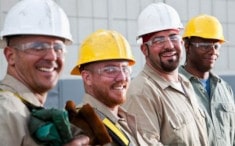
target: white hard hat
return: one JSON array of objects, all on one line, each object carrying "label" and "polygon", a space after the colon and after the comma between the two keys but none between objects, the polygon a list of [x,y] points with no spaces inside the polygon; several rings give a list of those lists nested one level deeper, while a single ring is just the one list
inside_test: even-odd
[{"label": "white hard hat", "polygon": [[10,9],[9,13],[7,14],[3,28],[0,34],[1,43],[0,41],[0,47],[3,48],[6,46],[6,36],[23,35],[38,35],[53,36],[65,39],[65,43],[67,44],[71,44],[72,42],[72,36],[70,32],[70,28],[68,19],[65,13],[54,1],[50,0],[22,0]]},{"label": "white hard hat", "polygon": [[182,29],[183,27],[179,16],[176,10],[170,6],[161,2],[157,3],[153,3],[146,7],[140,14],[138,18],[138,34],[137,39],[146,34],[153,33],[151,32],[156,32],[169,29]]}]

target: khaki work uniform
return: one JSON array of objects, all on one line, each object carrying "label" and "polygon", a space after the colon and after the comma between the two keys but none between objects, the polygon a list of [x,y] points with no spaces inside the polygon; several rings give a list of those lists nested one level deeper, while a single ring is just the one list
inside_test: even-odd
[{"label": "khaki work uniform", "polygon": [[143,71],[135,78],[132,81],[127,94],[127,101],[124,106],[128,112],[135,115],[137,119],[137,124],[141,133],[143,137],[147,141],[149,145],[158,145],[181,146],[208,146],[207,133],[205,123],[205,118],[203,113],[199,107],[195,95],[193,88],[189,81],[184,77],[179,75],[180,84],[169,82],[165,80],[158,74],[152,70],[149,66],[145,65]]},{"label": "khaki work uniform", "polygon": [[31,137],[29,133],[27,125],[30,114],[30,112],[23,102],[15,95],[12,93],[16,93],[23,97],[28,101],[33,104],[37,106],[42,106],[33,93],[23,84],[11,76],[7,74],[0,84],[0,87],[3,91],[0,90],[0,146],[38,146]]},{"label": "khaki work uniform", "polygon": [[[118,115],[122,118],[117,118],[112,114],[110,110],[107,106],[100,102],[96,99],[88,94],[85,94],[84,99],[83,97],[83,102],[79,107],[83,106],[81,105],[84,104],[89,103],[92,107],[100,112],[108,118],[118,127],[126,134],[129,139],[130,143],[130,145],[128,146],[147,146],[147,144],[140,135],[137,131],[135,117],[127,113],[124,109],[120,107],[118,110]],[[114,143],[110,145],[117,145]]]},{"label": "khaki work uniform", "polygon": [[229,85],[223,80],[222,79],[211,72],[210,73],[210,96],[207,92],[200,81],[200,79],[194,76],[188,72],[181,66],[179,71],[183,74],[189,79],[193,86],[198,98],[197,98],[199,102],[201,107],[205,112],[207,126],[209,143],[210,146],[235,146],[235,99],[230,85]]}]

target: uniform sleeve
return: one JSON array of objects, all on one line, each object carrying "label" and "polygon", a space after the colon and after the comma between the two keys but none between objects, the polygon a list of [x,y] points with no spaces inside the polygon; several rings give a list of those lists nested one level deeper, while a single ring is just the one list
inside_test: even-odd
[{"label": "uniform sleeve", "polygon": [[[0,122],[0,145],[15,146],[17,145],[15,144],[21,144],[23,139],[24,131],[24,126],[25,124],[21,115],[19,114],[15,114],[13,110],[10,108],[14,108],[10,105],[3,101],[0,101]],[[20,125],[22,126],[19,126]]]},{"label": "uniform sleeve", "polygon": [[[7,95],[1,94],[0,95],[0,130],[0,145],[3,146],[38,146],[33,140],[29,134],[27,127],[28,112],[26,107],[19,101],[18,103],[17,100],[13,97]],[[15,100],[10,100],[13,99]]]},{"label": "uniform sleeve", "polygon": [[159,120],[160,118],[156,111],[156,107],[155,102],[150,99],[152,98],[147,98],[154,95],[149,95],[148,92],[142,91],[135,91],[130,88],[128,92],[127,97],[128,98],[124,106],[128,112],[136,116],[136,118],[138,129],[144,140],[150,145],[154,145],[158,144],[159,145],[163,145],[159,142],[160,140],[160,122]]}]

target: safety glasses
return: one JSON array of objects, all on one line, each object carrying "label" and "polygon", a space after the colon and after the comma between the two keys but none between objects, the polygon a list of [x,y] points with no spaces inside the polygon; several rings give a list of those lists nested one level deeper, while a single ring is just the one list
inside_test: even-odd
[{"label": "safety glasses", "polygon": [[219,50],[221,46],[221,44],[219,42],[213,43],[197,42],[190,42],[190,44],[197,48],[198,48],[204,51],[210,51],[213,47],[215,50]]},{"label": "safety glasses", "polygon": [[111,78],[114,78],[118,76],[119,75],[121,74],[119,73],[123,73],[127,76],[130,76],[132,71],[131,72],[131,67],[127,66],[120,66],[122,67],[116,66],[104,66],[106,67],[100,68],[98,69],[98,73],[99,75]]},{"label": "safety glasses", "polygon": [[167,37],[161,36],[159,36],[155,37],[147,42],[145,43],[148,44],[150,46],[154,46],[163,47],[167,41],[171,41],[174,45],[175,44],[179,43],[180,38],[181,39],[180,35],[176,34],[172,35],[171,35]]},{"label": "safety glasses", "polygon": [[28,54],[39,56],[43,56],[47,54],[52,49],[53,49],[57,56],[57,57],[61,57],[65,55],[63,54],[66,53],[66,48],[64,44],[63,43],[59,43],[55,42],[56,43],[40,42],[26,42],[28,43],[24,43],[17,45],[16,45],[13,47],[24,52]]}]

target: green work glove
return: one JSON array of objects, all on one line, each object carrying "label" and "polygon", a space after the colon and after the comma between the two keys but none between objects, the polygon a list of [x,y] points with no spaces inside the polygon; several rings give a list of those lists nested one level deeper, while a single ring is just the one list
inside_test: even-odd
[{"label": "green work glove", "polygon": [[52,108],[53,109],[33,109],[31,113],[31,116],[29,122],[29,130],[35,141],[46,146],[60,146],[70,141],[73,137],[72,138],[72,133],[70,127],[70,123],[68,119],[68,115],[66,111],[64,110],[60,110]]}]

